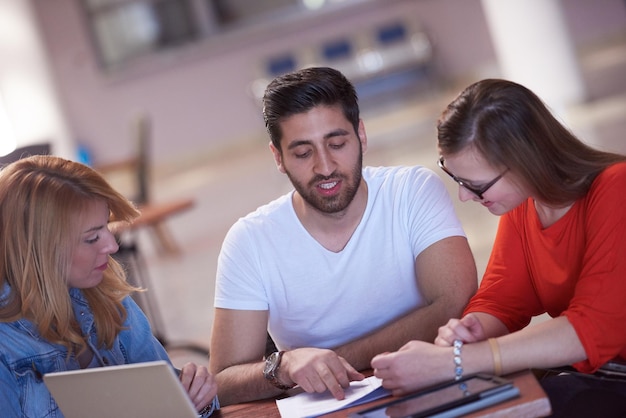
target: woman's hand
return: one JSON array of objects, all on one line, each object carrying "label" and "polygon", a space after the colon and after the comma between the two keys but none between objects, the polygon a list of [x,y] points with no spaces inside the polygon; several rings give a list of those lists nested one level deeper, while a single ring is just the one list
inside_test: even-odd
[{"label": "woman's hand", "polygon": [[435,340],[436,345],[444,347],[449,347],[453,345],[454,340],[460,340],[466,343],[471,343],[481,341],[486,339],[485,332],[481,323],[475,314],[469,313],[461,319],[450,319],[447,324],[439,328],[438,335]]},{"label": "woman's hand", "polygon": [[207,368],[203,366],[199,366],[194,363],[187,363],[181,368],[180,380],[196,409],[199,411],[201,410],[212,402],[217,393],[217,385],[214,376],[210,374]]},{"label": "woman's hand", "polygon": [[391,390],[394,396],[399,396],[454,377],[454,370],[452,362],[452,349],[448,347],[441,347],[421,341],[410,341],[396,352],[379,354],[372,359],[371,365],[374,370],[374,375],[383,380],[383,387]]}]

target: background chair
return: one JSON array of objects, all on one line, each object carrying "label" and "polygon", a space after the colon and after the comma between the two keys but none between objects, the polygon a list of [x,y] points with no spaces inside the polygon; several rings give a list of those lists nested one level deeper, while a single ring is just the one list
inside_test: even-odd
[{"label": "background chair", "polygon": [[132,224],[126,228],[130,231],[136,231],[145,227],[153,237],[153,241],[158,251],[165,255],[179,255],[181,250],[166,224],[167,219],[192,208],[194,204],[194,200],[190,198],[183,198],[161,202],[155,202],[152,198],[151,188],[152,178],[152,167],[150,155],[150,119],[143,114],[135,121],[133,134],[135,148],[134,155],[130,158],[104,165],[96,165],[94,168],[104,175],[116,189],[121,190],[132,201],[136,204],[141,213],[140,217]]},{"label": "background chair", "polygon": [[176,256],[181,255],[181,250],[167,226],[166,222],[169,218],[192,208],[195,200],[188,198],[184,198],[159,202],[154,201],[151,196],[152,168],[150,153],[150,119],[143,114],[133,123],[133,132],[135,149],[132,157],[124,160],[94,167],[118,190],[136,205],[141,214],[132,224],[116,224],[110,228],[117,236],[120,247],[114,257],[126,268],[129,282],[148,291],[136,293],[133,297],[149,319],[154,333],[168,351],[175,349],[188,350],[207,356],[209,352],[206,348],[186,343],[174,345],[166,338],[160,309],[151,291],[150,276],[137,239],[137,233],[142,229],[146,229],[151,235],[157,251],[163,255]]}]

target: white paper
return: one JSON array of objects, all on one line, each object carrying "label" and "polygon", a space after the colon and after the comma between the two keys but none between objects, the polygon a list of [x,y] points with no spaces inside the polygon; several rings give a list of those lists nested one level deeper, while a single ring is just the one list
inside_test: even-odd
[{"label": "white paper", "polygon": [[390,392],[382,387],[382,380],[372,376],[361,381],[351,382],[350,387],[345,389],[345,398],[342,400],[337,400],[327,391],[323,393],[302,393],[276,401],[280,414],[282,418],[301,418],[312,417],[368,402],[390,395]]}]

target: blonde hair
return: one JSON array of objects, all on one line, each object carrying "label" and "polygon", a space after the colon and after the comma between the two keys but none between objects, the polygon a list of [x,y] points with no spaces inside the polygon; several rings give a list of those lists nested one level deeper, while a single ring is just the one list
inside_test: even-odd
[{"label": "blonde hair", "polygon": [[[74,316],[67,281],[73,252],[77,245],[79,234],[77,220],[93,201],[102,201],[109,207],[111,221],[131,221],[140,214],[129,201],[111,187],[101,175],[85,165],[53,156],[33,156],[16,161],[0,170],[0,289],[8,284],[10,293],[0,306],[0,322],[10,322],[23,318],[32,321],[46,340],[63,345],[71,352],[81,352],[87,347]],[[122,304],[124,298],[138,289],[127,283],[124,269],[110,256],[109,265],[100,284],[93,288],[82,290],[93,312],[98,333],[98,344],[110,347],[121,330],[127,314]]]}]

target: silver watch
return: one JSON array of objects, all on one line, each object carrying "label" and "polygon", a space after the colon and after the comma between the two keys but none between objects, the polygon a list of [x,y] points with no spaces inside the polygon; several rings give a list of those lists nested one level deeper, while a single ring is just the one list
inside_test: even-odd
[{"label": "silver watch", "polygon": [[281,361],[284,351],[278,351],[271,354],[266,358],[265,365],[263,373],[265,378],[276,387],[282,390],[287,390],[293,388],[295,384],[288,386],[281,383],[277,376]]}]

